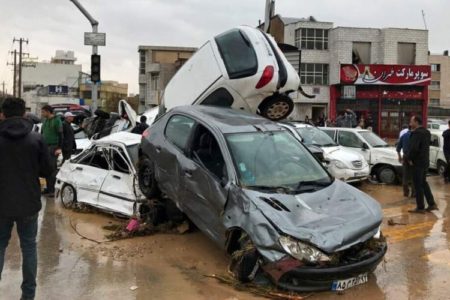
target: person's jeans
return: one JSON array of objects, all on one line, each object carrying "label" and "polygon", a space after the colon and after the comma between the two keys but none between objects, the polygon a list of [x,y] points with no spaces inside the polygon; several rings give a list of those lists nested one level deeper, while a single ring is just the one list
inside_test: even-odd
[{"label": "person's jeans", "polygon": [[416,193],[416,203],[418,209],[424,209],[424,196],[426,200],[429,207],[435,205],[434,197],[433,196],[429,185],[426,180],[427,168],[422,167],[418,166],[414,166],[413,179],[415,189]]},{"label": "person's jeans", "polygon": [[50,163],[52,168],[52,172],[51,175],[46,178],[46,184],[47,192],[52,193],[54,193],[55,189],[57,170],[57,156],[55,156],[55,152],[57,148],[56,146],[49,146],[48,149],[50,156]]},{"label": "person's jeans", "polygon": [[404,196],[407,197],[412,196],[410,197],[415,197],[415,190],[413,182],[413,167],[407,161],[403,161],[403,172],[402,176],[403,192]]},{"label": "person's jeans", "polygon": [[38,214],[30,217],[10,218],[0,217],[0,281],[1,279],[4,263],[5,252],[9,242],[14,223],[16,223],[17,231],[20,241],[20,245],[22,253],[22,271],[23,281],[21,286],[22,292],[22,299],[34,299],[36,287],[37,263],[37,256],[36,239],[38,227]]}]

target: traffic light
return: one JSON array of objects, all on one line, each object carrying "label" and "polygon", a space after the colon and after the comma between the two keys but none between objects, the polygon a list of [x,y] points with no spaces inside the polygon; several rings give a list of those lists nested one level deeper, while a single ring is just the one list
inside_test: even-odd
[{"label": "traffic light", "polygon": [[91,55],[91,81],[95,83],[97,83],[101,81],[100,76],[101,72],[101,56],[96,54],[92,54],[94,55]]}]

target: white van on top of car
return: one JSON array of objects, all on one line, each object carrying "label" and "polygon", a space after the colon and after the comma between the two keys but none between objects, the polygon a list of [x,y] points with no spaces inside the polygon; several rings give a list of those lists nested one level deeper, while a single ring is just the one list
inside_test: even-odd
[{"label": "white van on top of car", "polygon": [[321,129],[336,141],[340,145],[345,148],[358,152],[364,156],[371,169],[371,174],[376,176],[379,182],[389,184],[393,184],[398,181],[402,172],[402,165],[398,160],[398,156],[395,147],[392,147],[377,135],[371,131],[362,129],[352,128],[340,128],[325,127]]},{"label": "white van on top of car", "polygon": [[240,26],[217,36],[206,42],[178,71],[168,84],[165,89],[162,101],[162,111],[169,110],[177,106],[186,105],[209,105],[235,108],[259,114],[273,120],[285,119],[292,111],[294,104],[289,94],[299,89],[300,79],[295,69],[288,61],[272,37],[258,29],[247,26]]}]

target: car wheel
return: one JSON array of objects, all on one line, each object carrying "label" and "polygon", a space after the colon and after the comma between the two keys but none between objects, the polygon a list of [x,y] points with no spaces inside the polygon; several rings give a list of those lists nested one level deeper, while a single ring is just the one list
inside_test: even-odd
[{"label": "car wheel", "polygon": [[437,169],[438,173],[440,176],[444,176],[444,175],[446,171],[447,166],[446,163],[440,160],[439,160],[437,164]]},{"label": "car wheel", "polygon": [[155,226],[160,224],[165,221],[164,216],[164,210],[162,204],[158,201],[152,201],[147,204],[143,205],[140,206],[140,212],[141,218]]},{"label": "car wheel", "polygon": [[243,234],[240,239],[239,243],[240,245],[239,249],[233,252],[232,255],[229,268],[237,280],[241,282],[249,282],[253,280],[259,268],[259,255],[256,249],[247,234]]},{"label": "car wheel", "polygon": [[61,194],[61,199],[62,205],[66,208],[71,208],[77,201],[77,194],[75,189],[72,185],[68,184],[66,184],[62,187]]},{"label": "car wheel", "polygon": [[377,171],[377,177],[378,181],[379,181],[386,184],[394,184],[396,181],[396,173],[391,167],[387,166],[381,166]]},{"label": "car wheel", "polygon": [[155,180],[154,163],[150,159],[145,158],[140,161],[139,168],[138,176],[139,186],[143,194],[148,198],[153,198],[159,196],[160,192],[157,185],[156,178]]},{"label": "car wheel", "polygon": [[260,115],[267,118],[271,120],[278,121],[286,118],[293,112],[294,104],[292,100],[289,96],[285,95],[276,94],[267,98],[260,104],[259,109]]}]

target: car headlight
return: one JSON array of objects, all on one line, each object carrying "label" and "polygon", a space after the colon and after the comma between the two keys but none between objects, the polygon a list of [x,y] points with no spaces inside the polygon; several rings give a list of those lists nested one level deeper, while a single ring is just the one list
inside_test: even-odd
[{"label": "car headlight", "polygon": [[288,254],[297,259],[301,261],[305,261],[311,263],[326,262],[330,261],[330,257],[321,251],[313,247],[302,242],[286,236],[279,237],[279,241],[282,247]]},{"label": "car headlight", "polygon": [[372,237],[375,239],[380,239],[381,237],[381,227],[379,227],[377,233]]},{"label": "car headlight", "polygon": [[336,160],[332,160],[332,162],[335,166],[337,168],[342,169],[346,169],[347,167],[342,161]]}]

